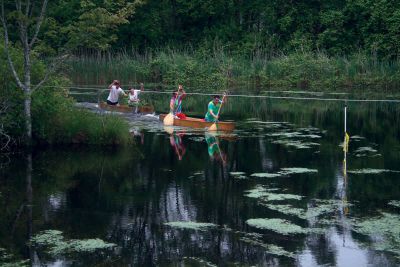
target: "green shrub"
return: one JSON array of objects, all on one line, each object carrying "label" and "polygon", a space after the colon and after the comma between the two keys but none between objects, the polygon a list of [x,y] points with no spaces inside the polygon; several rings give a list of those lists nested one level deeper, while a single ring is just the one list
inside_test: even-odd
[{"label": "green shrub", "polygon": [[40,142],[58,144],[62,143],[66,144],[73,143],[92,144],[113,145],[120,144],[124,145],[132,142],[129,132],[129,125],[124,119],[113,115],[96,114],[86,110],[77,109],[74,105],[74,101],[70,98],[66,96],[66,92],[62,90],[58,90],[48,87],[37,91],[33,96],[32,108],[33,126],[33,135],[36,140]]}]

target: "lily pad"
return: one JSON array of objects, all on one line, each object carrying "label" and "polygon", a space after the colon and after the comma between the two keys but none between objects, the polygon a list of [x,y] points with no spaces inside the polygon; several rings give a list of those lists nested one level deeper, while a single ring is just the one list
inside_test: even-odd
[{"label": "lily pad", "polygon": [[297,225],[293,224],[286,220],[275,218],[271,219],[258,218],[254,219],[250,219],[246,221],[247,224],[253,227],[260,229],[273,231],[277,233],[285,235],[296,234],[302,234],[307,233],[307,230]]},{"label": "lily pad", "polygon": [[212,223],[204,223],[188,221],[177,221],[173,222],[168,222],[163,224],[173,228],[186,229],[202,231],[218,226]]}]

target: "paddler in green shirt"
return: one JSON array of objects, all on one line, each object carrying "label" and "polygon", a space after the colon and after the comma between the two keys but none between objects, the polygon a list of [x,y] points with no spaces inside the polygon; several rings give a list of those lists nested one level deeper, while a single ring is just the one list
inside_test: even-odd
[{"label": "paddler in green shirt", "polygon": [[215,95],[212,101],[209,102],[206,115],[205,116],[205,121],[210,122],[214,122],[218,120],[219,112],[220,107],[223,102],[218,95]]}]

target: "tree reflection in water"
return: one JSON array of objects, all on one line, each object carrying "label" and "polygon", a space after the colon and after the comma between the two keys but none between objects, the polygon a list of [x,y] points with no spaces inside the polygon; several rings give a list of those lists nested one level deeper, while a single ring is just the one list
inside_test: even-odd
[{"label": "tree reflection in water", "polygon": [[[337,144],[343,132],[333,125],[342,125],[334,107],[327,105],[314,111],[311,104],[305,108],[309,113],[299,114],[283,106],[268,115],[275,121],[289,121],[295,126],[285,127],[285,131],[297,132],[311,125],[327,132],[318,140],[319,144],[311,149],[290,148],[271,142],[269,135],[275,128],[252,124],[246,127],[240,124],[237,140],[227,140],[217,136],[205,136],[206,141],[189,139],[189,135],[171,135],[160,132],[144,132],[137,148],[52,148],[39,150],[32,154],[31,161],[15,156],[7,167],[0,170],[0,204],[3,208],[0,220],[0,247],[4,247],[24,258],[31,258],[36,265],[62,261],[67,265],[87,266],[100,263],[109,264],[108,255],[114,265],[149,266],[175,264],[187,257],[199,258],[219,266],[235,263],[241,265],[300,266],[365,264],[395,266],[397,262],[390,254],[375,252],[367,248],[366,237],[355,234],[349,221],[358,217],[368,217],[379,209],[387,209],[387,200],[398,199],[399,181],[395,174],[347,176],[342,171],[342,153]],[[245,221],[252,218],[282,218],[304,228],[321,227],[321,218],[299,218],[261,205],[259,200],[245,197],[245,192],[259,185],[282,192],[304,196],[302,200],[281,203],[306,210],[318,200],[332,200],[340,203],[333,212],[323,218],[331,221],[323,234],[311,233],[287,236],[247,226]],[[382,121],[383,125],[395,124],[396,129],[374,132],[375,125],[370,120],[374,115],[359,108],[349,121],[359,134],[378,144],[379,153],[386,157],[364,158],[354,157],[350,146],[348,168],[355,169],[369,167],[396,169],[400,155],[391,151],[397,145],[398,123],[391,113],[386,116],[393,121]],[[70,255],[66,257],[51,258],[42,251],[34,251],[26,243],[31,235],[46,229],[62,230],[68,238],[100,238],[118,245],[120,248],[105,255]],[[252,173],[272,172],[290,167],[318,168],[318,174],[298,174],[284,177],[270,178],[251,177]],[[185,221],[212,223],[218,227],[202,231],[172,228],[164,222]],[[269,253],[263,244],[272,244],[295,254],[295,258],[280,256]],[[392,108],[375,107],[372,111],[385,114]],[[229,172],[242,172],[244,179],[234,179]],[[244,242],[245,238],[254,242]],[[270,202],[273,206],[279,202]]]}]

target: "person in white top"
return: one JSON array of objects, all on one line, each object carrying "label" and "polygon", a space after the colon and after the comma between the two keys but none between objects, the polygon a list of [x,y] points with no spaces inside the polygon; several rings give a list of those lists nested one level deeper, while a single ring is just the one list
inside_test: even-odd
[{"label": "person in white top", "polygon": [[119,97],[120,95],[127,96],[126,94],[120,86],[120,82],[118,80],[114,80],[109,86],[110,91],[107,100],[107,104],[110,105],[119,105],[119,101],[118,103]]},{"label": "person in white top", "polygon": [[144,90],[144,86],[142,82],[140,85],[140,90],[138,89],[130,88],[128,104],[130,105],[139,103],[140,99],[139,98],[140,93]]}]

